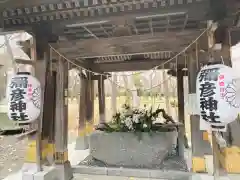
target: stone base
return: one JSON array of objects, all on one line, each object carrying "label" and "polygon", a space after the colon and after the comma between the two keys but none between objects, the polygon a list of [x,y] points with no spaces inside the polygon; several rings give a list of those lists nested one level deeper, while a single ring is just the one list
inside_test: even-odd
[{"label": "stone base", "polygon": [[34,180],[58,180],[57,173],[58,175],[56,168],[54,167],[52,167],[48,169],[41,172],[39,172],[35,174],[34,175]]},{"label": "stone base", "polygon": [[57,180],[57,171],[55,167],[48,167],[44,166],[43,169],[43,171],[39,172],[37,172],[37,168],[36,164],[26,163],[28,164],[24,164],[22,170],[22,180]]},{"label": "stone base", "polygon": [[71,180],[73,177],[73,172],[69,161],[66,162],[62,165],[55,165],[55,167],[57,170],[57,180]]},{"label": "stone base", "polygon": [[[178,180],[191,180],[188,178],[192,176],[192,173],[187,172],[175,171],[168,171],[158,170],[144,169],[124,168],[119,168],[101,167],[97,167],[79,166],[73,166],[73,170],[74,174],[79,174],[98,175],[111,176],[130,177],[139,178],[158,179]],[[112,178],[105,177],[105,179],[110,179]]]},{"label": "stone base", "polygon": [[169,153],[176,144],[178,132],[177,131],[167,132],[162,132],[152,133],[151,137],[148,133],[142,133],[140,141],[137,136],[133,133],[117,132],[110,133],[106,133],[101,131],[96,131],[91,134],[89,138],[89,144],[90,154],[93,158],[103,162],[109,165],[117,166],[130,167],[144,167],[146,168],[151,167],[155,164],[160,164],[163,160]]},{"label": "stone base", "polygon": [[89,148],[89,137],[87,136],[83,136],[81,137],[80,135],[78,138],[77,136],[75,150],[85,150]]}]

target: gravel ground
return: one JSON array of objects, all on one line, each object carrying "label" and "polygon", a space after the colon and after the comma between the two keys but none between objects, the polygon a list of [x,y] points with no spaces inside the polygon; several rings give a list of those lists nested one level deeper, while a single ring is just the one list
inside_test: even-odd
[{"label": "gravel ground", "polygon": [[24,160],[25,152],[27,145],[27,140],[17,141],[16,137],[12,136],[0,136],[0,179],[2,179],[10,174],[11,174],[20,170],[23,164]]},{"label": "gravel ground", "polygon": [[[17,141],[17,138],[14,136],[0,136],[0,180],[4,178],[10,174],[14,173],[20,170],[21,169],[24,162],[24,159],[27,146],[27,138],[21,141]],[[69,134],[69,138],[68,142],[71,143],[76,140],[76,132],[70,132]]]}]

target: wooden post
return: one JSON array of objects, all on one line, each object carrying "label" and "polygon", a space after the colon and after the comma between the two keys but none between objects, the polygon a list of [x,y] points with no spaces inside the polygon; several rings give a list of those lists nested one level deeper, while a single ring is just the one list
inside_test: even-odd
[{"label": "wooden post", "polygon": [[56,80],[57,72],[55,71],[49,70],[51,71],[48,76],[50,76],[47,81],[47,85],[49,89],[49,93],[48,100],[53,102],[51,105],[51,107],[49,115],[49,127],[48,125],[49,131],[48,148],[48,161],[51,165],[52,164],[54,163],[55,145],[55,119],[56,99]]},{"label": "wooden post", "polygon": [[130,93],[132,93],[128,91],[129,87],[128,86],[128,76],[127,75],[123,73],[123,79],[126,95],[126,97],[125,104],[130,105],[131,105],[131,102],[130,95],[131,97]]},{"label": "wooden post", "polygon": [[105,112],[105,89],[104,84],[105,86],[104,81],[105,77],[100,76],[100,79],[98,79],[98,92],[99,108],[99,115],[100,119],[98,120],[100,121],[99,124],[104,123],[105,123],[106,119]]},{"label": "wooden post", "polygon": [[[177,73],[177,85],[178,103],[178,121],[183,124],[185,124],[184,106],[184,83],[183,79],[184,77],[184,73],[181,68],[178,68]],[[185,130],[185,126],[181,126],[179,129],[178,144],[178,152],[180,157],[184,157],[184,148]]]},{"label": "wooden post", "polygon": [[171,114],[170,106],[169,95],[169,91],[168,93],[169,89],[169,80],[167,80],[167,72],[164,68],[162,71],[162,75],[164,83],[163,82],[163,87],[162,91],[164,88],[164,93],[165,97],[164,95],[166,106],[166,110],[168,114]]},{"label": "wooden post", "polygon": [[56,89],[57,90],[56,95],[56,108],[55,133],[55,161],[56,167],[58,171],[58,178],[61,180],[69,180],[73,178],[73,176],[70,163],[68,159],[68,66],[64,60],[60,57],[57,64],[57,75],[56,80],[57,84]]},{"label": "wooden post", "polygon": [[86,117],[87,129],[87,133],[91,133],[93,129],[94,121],[94,99],[95,101],[94,92],[94,85],[93,74],[89,72],[87,72],[87,91],[85,92],[86,94],[85,93],[86,99]]},{"label": "wooden post", "polygon": [[[195,112],[190,112],[190,120],[191,134],[192,154],[192,171],[197,173],[206,172],[206,164],[205,155],[212,155],[212,152],[211,147],[209,141],[207,132],[200,131],[200,116],[195,114]],[[196,91],[196,80],[199,69],[198,70],[199,65],[196,58],[193,58],[195,55],[192,53],[188,55],[189,59],[188,60],[188,76],[189,96],[190,106],[194,108],[192,103],[196,103],[196,95],[195,97]]]},{"label": "wooden post", "polygon": [[[28,163],[37,163],[39,168],[40,167],[42,163],[46,162],[48,153],[49,153],[48,148],[48,144],[50,133],[49,123],[53,120],[51,116],[49,115],[53,114],[53,110],[52,106],[54,103],[46,96],[49,96],[49,91],[47,79],[47,74],[49,71],[49,58],[47,38],[40,33],[40,34],[37,33],[33,35],[33,38],[31,46],[31,57],[32,61],[36,61],[32,63],[34,65],[35,69],[35,74],[36,78],[40,81],[41,85],[42,93],[42,101],[44,105],[43,106],[41,115],[39,119],[38,124],[32,124],[33,128],[38,128],[38,133],[34,135],[29,136],[29,145],[26,153],[26,157],[25,162]],[[41,50],[36,53],[36,49],[41,49]],[[38,42],[36,46],[36,44],[37,40]]]},{"label": "wooden post", "polygon": [[86,100],[87,84],[87,80],[83,73],[81,72],[79,73],[80,79],[80,84],[81,82],[80,90],[79,107],[79,123],[78,132],[78,136],[76,140],[76,144],[75,149],[78,150],[84,150],[89,148],[87,135],[86,128]]},{"label": "wooden post", "polygon": [[117,110],[117,87],[115,83],[117,82],[117,77],[116,73],[113,73],[112,78],[112,84],[111,82],[112,88],[111,100],[112,112],[112,116],[116,114]]}]

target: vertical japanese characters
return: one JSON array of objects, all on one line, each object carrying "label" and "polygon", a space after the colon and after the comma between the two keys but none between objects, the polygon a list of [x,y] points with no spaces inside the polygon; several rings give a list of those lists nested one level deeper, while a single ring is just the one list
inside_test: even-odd
[{"label": "vertical japanese characters", "polygon": [[212,129],[223,129],[226,127],[221,123],[220,119],[220,117],[217,112],[218,108],[219,102],[216,98],[217,88],[220,84],[218,86],[218,80],[220,77],[223,78],[221,74],[221,76],[219,76],[219,68],[214,68],[210,69],[205,69],[200,71],[200,74],[198,78],[199,84],[200,102],[200,112],[201,118],[205,121],[209,123]]},{"label": "vertical japanese characters", "polygon": [[25,73],[26,74],[22,73],[23,74],[18,74],[14,76],[11,78],[7,88],[8,111],[9,120],[10,119],[19,123],[29,123],[36,120],[39,117],[41,109],[42,102],[41,101],[41,89],[40,82],[34,77],[29,74]]},{"label": "vertical japanese characters", "polygon": [[26,98],[28,86],[28,77],[14,77],[11,82],[10,85],[11,92],[10,95],[10,109],[11,113],[10,114],[10,118],[15,121],[22,121],[24,122],[29,120],[29,118],[27,114],[26,113],[26,107],[27,109],[26,102]]},{"label": "vertical japanese characters", "polygon": [[216,64],[214,65],[208,65],[203,67],[198,74],[196,83],[197,87],[196,89],[197,101],[199,109],[199,114],[201,118],[200,125],[200,129],[203,130],[221,131],[224,132],[227,130],[226,125],[236,120],[237,117],[240,111],[240,94],[236,92],[240,87],[237,82],[239,78],[238,74],[232,68],[222,64]]}]

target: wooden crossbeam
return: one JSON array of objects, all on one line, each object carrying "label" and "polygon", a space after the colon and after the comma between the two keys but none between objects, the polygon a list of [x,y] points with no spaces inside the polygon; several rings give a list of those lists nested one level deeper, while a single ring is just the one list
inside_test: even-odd
[{"label": "wooden crossbeam", "polygon": [[[165,51],[169,51],[178,52],[182,50],[198,37],[202,32],[199,30],[192,31],[172,32],[154,33],[154,35],[150,34],[119,37],[106,38],[98,39],[81,40],[65,41],[61,41],[55,44],[52,44],[59,52],[64,53],[68,57],[74,58],[79,57],[103,56],[110,55],[118,55],[123,54],[144,52]],[[206,38],[202,37],[199,41],[199,46],[206,50],[207,46]]]},{"label": "wooden crossbeam", "polygon": [[125,43],[136,42],[143,43],[147,41],[156,40],[174,40],[179,39],[179,38],[183,40],[186,39],[193,39],[191,38],[198,36],[196,35],[200,35],[201,30],[194,30],[192,31],[170,32],[155,33],[154,35],[150,34],[141,35],[137,35],[121,37],[116,37],[97,39],[99,40],[93,39],[81,40],[63,41],[56,44],[59,49],[64,49],[71,48],[71,49],[77,46],[77,47],[82,46],[88,44],[93,44],[97,43],[97,44],[116,43],[122,44]]},{"label": "wooden crossbeam", "polygon": [[[165,60],[140,60],[140,59],[137,61],[127,61],[115,63],[94,64],[93,63],[92,67],[91,67],[93,71],[100,72],[114,72],[127,71],[148,70],[155,67],[156,66],[161,64],[167,61]],[[170,66],[169,62],[165,67],[166,69],[170,67]],[[163,68],[160,65],[159,69]]]}]

